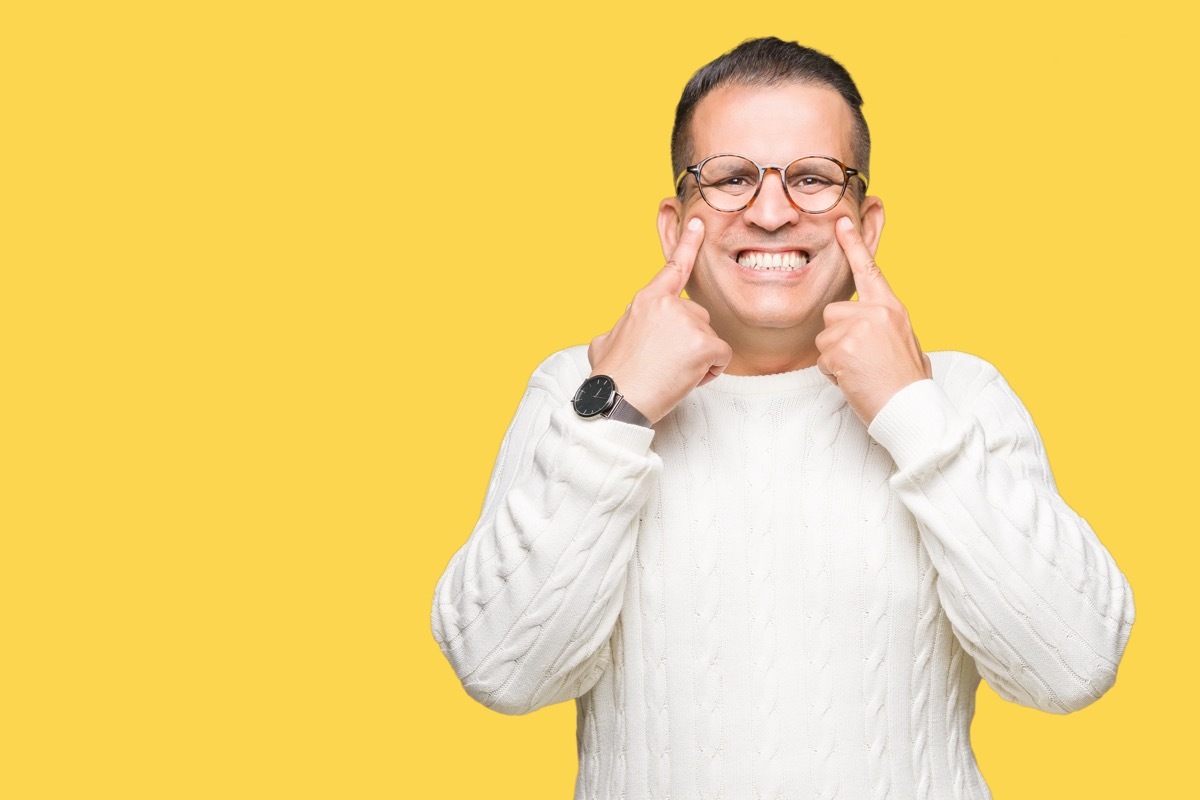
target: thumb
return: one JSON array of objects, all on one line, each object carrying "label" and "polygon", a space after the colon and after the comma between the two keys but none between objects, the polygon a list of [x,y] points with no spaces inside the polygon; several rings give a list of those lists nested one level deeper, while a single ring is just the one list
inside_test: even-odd
[{"label": "thumb", "polygon": [[854,280],[856,290],[860,300],[877,301],[893,296],[891,289],[850,217],[842,217],[837,220],[835,227],[837,239],[848,259]]},{"label": "thumb", "polygon": [[682,293],[690,277],[704,234],[703,222],[698,218],[692,218],[687,223],[683,234],[673,250],[667,263],[654,277],[646,288],[656,292],[678,296]]}]

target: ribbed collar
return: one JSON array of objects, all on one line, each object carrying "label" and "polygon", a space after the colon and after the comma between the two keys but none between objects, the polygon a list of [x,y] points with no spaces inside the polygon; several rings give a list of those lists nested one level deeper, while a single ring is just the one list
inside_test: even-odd
[{"label": "ribbed collar", "polygon": [[800,370],[766,375],[735,375],[723,374],[697,391],[732,395],[753,395],[789,393],[828,387],[833,389],[833,385],[825,375],[815,365]]}]

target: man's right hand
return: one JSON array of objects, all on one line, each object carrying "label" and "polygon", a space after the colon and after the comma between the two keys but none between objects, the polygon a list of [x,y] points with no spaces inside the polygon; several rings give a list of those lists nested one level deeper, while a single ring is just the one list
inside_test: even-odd
[{"label": "man's right hand", "polygon": [[717,377],[728,366],[733,349],[710,328],[709,314],[702,306],[681,296],[691,273],[704,234],[702,221],[695,217],[687,223],[684,233],[663,269],[639,292],[611,330],[593,339],[588,352],[593,373],[610,375],[627,401],[654,423],[666,416],[691,390]]}]

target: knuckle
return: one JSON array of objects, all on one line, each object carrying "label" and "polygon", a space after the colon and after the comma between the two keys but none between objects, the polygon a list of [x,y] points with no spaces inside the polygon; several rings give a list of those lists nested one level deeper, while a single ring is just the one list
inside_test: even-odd
[{"label": "knuckle", "polygon": [[727,363],[732,356],[732,349],[727,343],[722,340],[711,341],[705,351],[707,364],[719,363]]},{"label": "knuckle", "polygon": [[698,317],[707,323],[712,319],[708,311],[701,305],[689,299],[683,299],[682,302],[686,308],[693,312]]},{"label": "knuckle", "polygon": [[873,278],[880,274],[880,270],[876,262],[873,257],[868,255],[862,260],[860,268],[864,275]]},{"label": "knuckle", "polygon": [[648,306],[653,306],[654,302],[661,298],[658,294],[645,288],[637,292],[629,306],[630,311],[635,312],[645,312]]}]

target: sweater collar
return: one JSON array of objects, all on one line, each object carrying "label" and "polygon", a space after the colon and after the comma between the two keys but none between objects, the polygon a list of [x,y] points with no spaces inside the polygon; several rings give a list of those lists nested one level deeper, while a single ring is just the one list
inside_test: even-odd
[{"label": "sweater collar", "polygon": [[826,387],[835,388],[828,378],[815,366],[789,372],[764,375],[735,375],[723,374],[698,390],[722,394],[743,395],[786,393],[804,391]]}]

